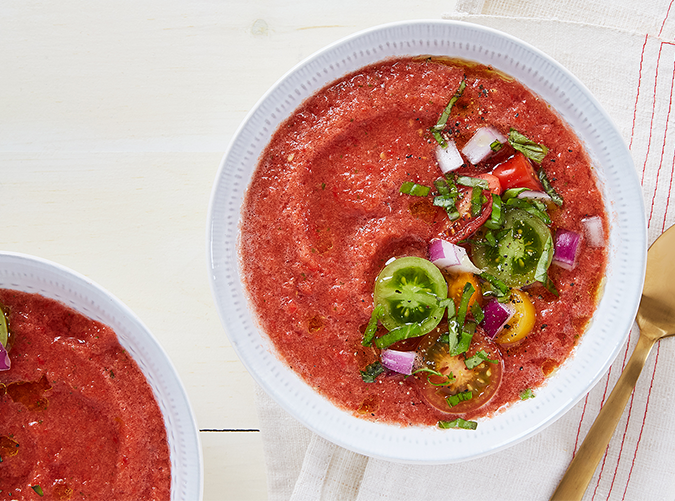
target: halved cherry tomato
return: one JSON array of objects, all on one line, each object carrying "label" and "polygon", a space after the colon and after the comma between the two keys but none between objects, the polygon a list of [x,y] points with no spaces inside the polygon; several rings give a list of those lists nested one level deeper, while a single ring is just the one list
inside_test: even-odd
[{"label": "halved cherry tomato", "polygon": [[[468,416],[481,408],[490,401],[497,391],[502,380],[503,368],[503,358],[497,346],[487,337],[479,326],[475,332],[468,353],[455,356],[450,355],[447,342],[441,340],[443,330],[438,328],[429,333],[423,338],[417,351],[427,368],[442,373],[443,377],[424,372],[418,372],[415,379],[420,394],[427,403],[445,414]],[[483,361],[470,370],[464,361],[482,350],[490,361]]]},{"label": "halved cherry tomato", "polygon": [[447,297],[447,284],[443,275],[435,265],[426,259],[410,256],[395,259],[382,270],[376,279],[374,291],[374,297],[375,305],[382,305],[384,309],[384,315],[381,320],[382,324],[390,331],[408,324],[419,324],[422,335],[430,331],[442,320],[444,308],[439,306],[439,302]]},{"label": "halved cherry tomato", "polygon": [[512,188],[518,188],[520,187],[529,188],[536,191],[542,191],[543,188],[540,182],[532,164],[528,158],[521,152],[516,152],[513,156],[498,166],[492,171],[492,175],[496,176],[499,180],[503,191]]},{"label": "halved cherry tomato", "polygon": [[514,344],[525,338],[532,330],[536,322],[536,310],[532,302],[527,294],[517,289],[512,289],[509,301],[515,308],[515,313],[512,318],[496,336],[495,341],[501,345],[506,346]]}]

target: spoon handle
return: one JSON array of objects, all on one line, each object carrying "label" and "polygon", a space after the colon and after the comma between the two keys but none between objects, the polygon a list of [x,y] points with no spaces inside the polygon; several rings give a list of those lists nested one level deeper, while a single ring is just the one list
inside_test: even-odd
[{"label": "spoon handle", "polygon": [[627,364],[605,404],[601,409],[597,417],[550,500],[555,501],[564,501],[581,500],[593,476],[599,462],[603,456],[637,381],[655,340],[641,334],[634,350]]}]

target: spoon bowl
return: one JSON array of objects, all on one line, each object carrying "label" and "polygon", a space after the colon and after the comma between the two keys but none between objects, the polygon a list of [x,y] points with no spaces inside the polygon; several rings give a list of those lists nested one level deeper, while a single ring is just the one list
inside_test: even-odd
[{"label": "spoon bowl", "polygon": [[558,486],[550,501],[578,500],[582,498],[607,447],[653,345],[662,338],[675,335],[675,262],[672,251],[675,247],[675,226],[672,226],[657,239],[648,250],[647,264],[644,287],[637,315],[637,322],[640,329],[640,335],[636,346],[619,379]]}]

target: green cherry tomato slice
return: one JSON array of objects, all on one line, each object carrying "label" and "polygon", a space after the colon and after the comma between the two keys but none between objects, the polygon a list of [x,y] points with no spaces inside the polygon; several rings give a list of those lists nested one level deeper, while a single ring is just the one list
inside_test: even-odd
[{"label": "green cherry tomato slice", "polygon": [[[485,245],[483,241],[472,244],[472,257],[475,265],[501,280],[508,286],[517,288],[536,282],[535,275],[547,241],[551,238],[551,232],[545,223],[538,218],[521,209],[515,208],[508,208],[505,213],[504,230],[499,232],[500,236],[496,246]],[[547,269],[550,264],[552,253],[548,256],[548,262],[544,263]]]},{"label": "green cherry tomato slice", "polygon": [[384,312],[381,322],[389,331],[405,325],[416,324],[420,326],[420,335],[425,334],[437,326],[443,315],[444,307],[438,305],[440,301],[447,298],[448,287],[443,275],[434,264],[423,258],[409,256],[395,259],[384,268],[378,276],[375,283],[374,296],[375,305],[383,305]]},{"label": "green cherry tomato slice", "polygon": [[[417,351],[427,370],[416,373],[415,381],[420,395],[429,405],[446,414],[467,418],[472,416],[492,399],[501,384],[503,371],[503,358],[499,349],[484,333],[479,326],[474,334],[468,353],[454,356],[450,354],[447,341],[442,341],[441,329],[436,329],[425,336],[421,341]],[[482,360],[470,369],[465,361],[480,352],[487,360]]]}]

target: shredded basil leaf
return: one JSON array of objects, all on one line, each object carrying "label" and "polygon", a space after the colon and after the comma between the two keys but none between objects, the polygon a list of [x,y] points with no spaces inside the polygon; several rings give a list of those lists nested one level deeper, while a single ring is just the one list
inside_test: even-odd
[{"label": "shredded basil leaf", "polygon": [[528,138],[516,130],[511,128],[509,133],[508,142],[515,150],[522,152],[525,156],[538,163],[541,163],[543,159],[548,152],[548,148],[545,146],[537,143]]},{"label": "shredded basil leaf", "polygon": [[496,140],[494,142],[490,144],[490,147],[492,151],[496,152],[500,151],[503,147],[503,145],[500,141]]},{"label": "shredded basil leaf", "polygon": [[476,367],[485,361],[491,363],[498,363],[498,360],[494,360],[490,359],[488,353],[483,350],[481,350],[473,356],[465,360],[465,365],[468,369],[472,369]]},{"label": "shredded basil leaf", "polygon": [[531,389],[527,389],[522,391],[519,395],[521,400],[525,400],[533,398],[536,396]]},{"label": "shredded basil leaf", "polygon": [[460,429],[473,430],[477,429],[477,421],[468,421],[461,418],[456,419],[451,421],[438,421],[438,427],[444,429]]},{"label": "shredded basil leaf", "polygon": [[376,339],[375,340],[375,346],[380,349],[384,349],[399,341],[411,338],[423,336],[420,325],[416,323],[408,324],[396,328],[390,331],[386,334]]},{"label": "shredded basil leaf", "polygon": [[447,386],[451,384],[456,379],[452,372],[447,375],[442,374],[438,371],[431,369],[427,367],[423,367],[412,372],[411,375],[414,375],[420,373],[428,373],[437,377],[446,378],[446,381],[439,383],[435,383],[431,381],[427,378],[427,382],[434,386]]},{"label": "shredded basil leaf", "polygon": [[376,361],[365,368],[366,369],[360,372],[363,381],[367,383],[374,383],[377,377],[385,371],[385,370],[380,361]]},{"label": "shredded basil leaf", "polygon": [[471,204],[471,214],[474,218],[480,215],[482,211],[483,202],[482,193],[482,189],[476,186],[472,187]]},{"label": "shredded basil leaf", "polygon": [[383,316],[385,311],[383,305],[379,304],[373,310],[365,331],[362,343],[363,346],[371,346],[373,339],[377,329],[378,320]]},{"label": "shredded basil leaf", "polygon": [[489,184],[486,180],[472,177],[468,176],[458,176],[456,179],[456,183],[466,187],[478,188],[485,189],[489,189]]},{"label": "shredded basil leaf", "polygon": [[563,205],[563,199],[561,195],[554,189],[549,180],[543,168],[540,168],[538,172],[538,177],[545,191],[551,198],[556,205],[561,206]]},{"label": "shredded basil leaf", "polygon": [[42,489],[39,485],[35,485],[30,487],[40,496],[44,496],[44,493]]},{"label": "shredded basil leaf", "polygon": [[545,224],[549,225],[551,224],[551,220],[547,212],[545,207],[541,202],[524,200],[525,199],[511,198],[506,201],[506,205],[509,207],[514,207],[519,208],[542,220]]},{"label": "shredded basil leaf", "polygon": [[460,327],[463,327],[468,309],[469,302],[472,296],[475,291],[475,289],[471,283],[467,282],[464,286],[457,315],[457,320]]},{"label": "shredded basil leaf", "polygon": [[431,130],[440,132],[445,128],[448,119],[451,113],[452,108],[456,102],[462,95],[466,86],[466,76],[463,76],[462,80],[458,88],[446,106],[435,126],[433,126]]},{"label": "shredded basil leaf", "polygon": [[473,395],[470,390],[465,390],[467,391],[462,392],[446,397],[446,401],[449,407],[453,407],[463,401],[467,401],[472,399]]},{"label": "shredded basil leaf", "polygon": [[482,322],[484,318],[484,313],[482,309],[478,303],[477,302],[471,305],[471,311],[473,316],[476,321],[476,322],[480,324]]},{"label": "shredded basil leaf", "polygon": [[[492,209],[490,217],[484,224],[486,228],[494,230],[501,228],[504,222],[504,214],[502,208],[502,200],[500,196],[496,194],[492,194]],[[488,242],[492,246],[496,245],[496,241],[493,243]],[[490,234],[494,239],[494,237],[490,232]]]},{"label": "shredded basil leaf", "polygon": [[510,293],[510,289],[504,282],[490,274],[485,272],[479,276],[485,280],[492,286],[494,291],[497,296],[508,296]]},{"label": "shredded basil leaf", "polygon": [[519,187],[517,188],[511,188],[505,191],[503,195],[502,196],[502,200],[505,202],[512,198],[516,197],[521,193],[525,191],[531,191],[531,189],[529,188],[523,187]]},{"label": "shredded basil leaf", "polygon": [[424,185],[420,185],[410,181],[409,181],[402,184],[399,190],[400,193],[407,194],[414,196],[419,196],[424,197],[428,195],[430,191],[430,187]]},{"label": "shredded basil leaf", "polygon": [[536,268],[534,279],[540,282],[545,285],[549,281],[547,272],[553,251],[553,240],[550,234],[546,242],[545,241],[544,247]]},{"label": "shredded basil leaf", "polygon": [[460,354],[464,353],[469,349],[471,341],[475,332],[476,326],[475,322],[467,322],[462,329],[460,334],[458,343],[450,353],[451,356],[456,356]]}]

